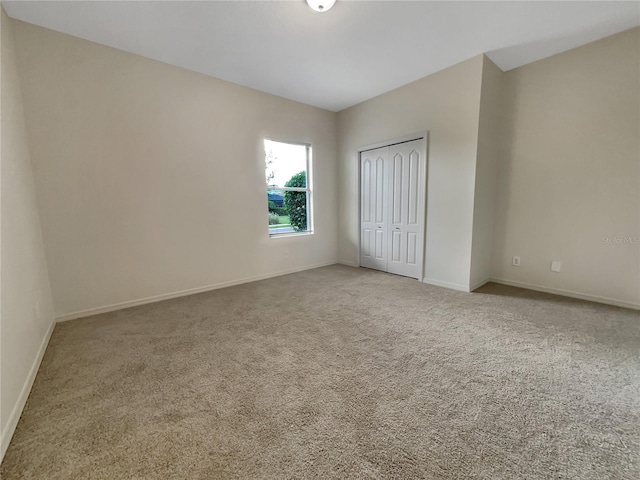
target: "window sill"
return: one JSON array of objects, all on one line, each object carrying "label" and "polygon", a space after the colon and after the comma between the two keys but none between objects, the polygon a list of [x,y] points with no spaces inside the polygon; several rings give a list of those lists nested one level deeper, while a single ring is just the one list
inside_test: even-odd
[{"label": "window sill", "polygon": [[314,234],[314,232],[312,231],[306,231],[304,232],[299,232],[277,233],[269,233],[269,238],[286,238],[304,236],[309,236]]}]

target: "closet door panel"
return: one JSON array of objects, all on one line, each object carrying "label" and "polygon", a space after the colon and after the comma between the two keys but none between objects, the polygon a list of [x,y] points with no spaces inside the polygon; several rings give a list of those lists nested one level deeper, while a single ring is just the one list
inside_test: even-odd
[{"label": "closet door panel", "polygon": [[407,185],[407,201],[406,222],[404,226],[405,231],[406,253],[404,259],[405,275],[407,276],[421,279],[422,273],[423,251],[424,247],[423,230],[425,219],[424,205],[426,196],[426,187],[424,179],[426,175],[426,161],[421,142],[415,141],[402,145],[408,160],[407,173],[408,178]]},{"label": "closet door panel", "polygon": [[389,257],[388,268],[388,272],[396,274],[404,275],[404,263],[403,259],[406,254],[404,230],[403,226],[405,222],[403,221],[406,208],[406,186],[407,180],[406,176],[407,164],[404,152],[397,145],[390,147],[391,168],[390,169],[390,211],[392,212],[390,225],[389,237],[390,249],[391,253]]},{"label": "closet door panel", "polygon": [[387,168],[389,147],[378,149],[361,153],[360,159],[361,165],[361,253],[360,264],[364,267],[387,271],[388,244],[387,235],[388,189]]},{"label": "closet door panel", "polygon": [[421,152],[421,141],[414,141],[390,146],[390,155],[393,165],[392,179],[390,183],[391,210],[393,213],[391,225],[390,243],[393,254],[389,257],[388,272],[421,279],[422,243],[420,239],[424,217],[422,205],[424,201],[423,183],[421,179],[424,172],[424,156]]}]

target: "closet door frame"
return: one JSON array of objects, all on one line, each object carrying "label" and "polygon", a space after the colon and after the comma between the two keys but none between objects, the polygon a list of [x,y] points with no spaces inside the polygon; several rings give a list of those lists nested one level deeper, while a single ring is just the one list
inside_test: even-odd
[{"label": "closet door frame", "polygon": [[362,204],[361,154],[364,152],[384,147],[389,147],[396,144],[420,140],[421,142],[421,148],[424,155],[424,166],[421,181],[425,187],[421,190],[422,208],[422,219],[420,254],[420,281],[424,281],[425,276],[426,242],[426,230],[428,211],[428,175],[429,153],[428,149],[429,143],[429,131],[424,131],[395,138],[363,146],[357,148],[357,210],[356,215],[358,223],[358,245],[357,266],[361,267],[362,243]]}]

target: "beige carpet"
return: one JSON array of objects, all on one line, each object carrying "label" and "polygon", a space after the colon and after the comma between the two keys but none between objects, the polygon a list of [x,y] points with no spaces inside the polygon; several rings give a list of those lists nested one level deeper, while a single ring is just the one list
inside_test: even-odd
[{"label": "beige carpet", "polygon": [[334,266],[59,324],[55,330],[25,410],[1,468],[2,479],[184,479],[233,478],[640,479],[640,313],[628,310],[490,284],[472,294],[455,292],[384,273],[341,266]]}]

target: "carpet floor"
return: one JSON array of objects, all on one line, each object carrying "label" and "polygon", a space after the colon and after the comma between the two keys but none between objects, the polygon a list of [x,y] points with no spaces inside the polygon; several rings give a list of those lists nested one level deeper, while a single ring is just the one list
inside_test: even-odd
[{"label": "carpet floor", "polygon": [[0,470],[1,479],[210,479],[225,478],[630,479],[640,479],[640,312],[491,284],[469,295],[383,273],[337,265],[57,324],[25,409]]}]

